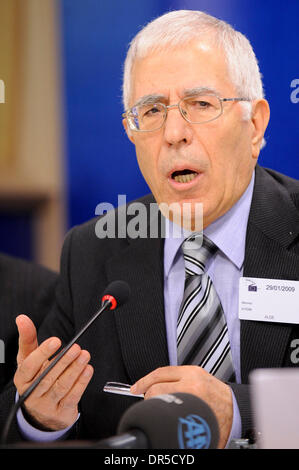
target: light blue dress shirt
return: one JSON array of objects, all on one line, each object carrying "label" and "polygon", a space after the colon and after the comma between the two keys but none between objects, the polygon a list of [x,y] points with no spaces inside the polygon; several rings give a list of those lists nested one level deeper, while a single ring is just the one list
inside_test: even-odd
[{"label": "light blue dress shirt", "polygon": [[[233,363],[235,369],[237,382],[240,383],[240,322],[238,316],[238,303],[239,279],[242,275],[245,252],[245,244],[247,225],[254,184],[254,172],[250,183],[243,195],[229,211],[210,225],[204,231],[205,235],[216,244],[219,249],[214,257],[207,263],[206,272],[211,278],[222,304],[228,327]],[[164,287],[165,317],[170,365],[177,365],[176,324],[181,302],[183,298],[185,274],[183,255],[180,248],[185,236],[179,236],[173,225],[165,239],[164,256]],[[16,416],[21,433],[25,438],[35,441],[47,441],[61,439],[70,429],[54,432],[45,432],[37,430],[27,423],[24,418],[21,409]],[[234,410],[233,425],[229,439],[241,437],[241,422],[238,407],[233,393],[232,392]]]},{"label": "light blue dress shirt", "polygon": [[[254,173],[253,173],[249,186],[234,206],[226,213],[211,224],[204,230],[204,234],[217,245],[219,249],[214,257],[207,262],[206,271],[212,280],[221,302],[227,323],[233,362],[235,370],[237,383],[241,383],[240,356],[240,322],[238,314],[239,286],[239,280],[243,273],[243,267],[245,252],[246,232],[254,185]],[[164,296],[167,339],[170,365],[177,365],[177,350],[176,337],[177,319],[183,297],[185,277],[184,261],[181,246],[187,234],[180,236],[180,230],[171,225],[168,231],[169,235],[165,238],[164,257]],[[237,404],[233,392],[234,415],[230,439],[241,437],[241,420]]]}]

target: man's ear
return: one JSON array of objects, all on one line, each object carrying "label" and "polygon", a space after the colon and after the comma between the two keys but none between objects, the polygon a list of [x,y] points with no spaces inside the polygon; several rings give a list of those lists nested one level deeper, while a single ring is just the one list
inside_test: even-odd
[{"label": "man's ear", "polygon": [[270,114],[270,110],[268,102],[264,98],[259,100],[255,100],[252,104],[252,113],[251,120],[253,125],[252,144],[252,156],[257,159],[259,155],[264,135],[269,122]]},{"label": "man's ear", "polygon": [[130,141],[134,144],[134,136],[130,129],[128,125],[128,123],[126,119],[123,119],[122,122],[123,125],[127,135]]}]

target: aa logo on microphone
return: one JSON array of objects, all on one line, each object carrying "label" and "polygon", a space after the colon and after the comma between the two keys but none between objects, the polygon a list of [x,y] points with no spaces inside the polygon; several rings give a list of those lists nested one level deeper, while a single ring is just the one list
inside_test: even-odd
[{"label": "aa logo on microphone", "polygon": [[208,449],[211,441],[211,434],[210,429],[205,420],[199,416],[194,414],[190,414],[185,418],[179,418],[178,433],[178,437],[179,445],[181,449]]}]

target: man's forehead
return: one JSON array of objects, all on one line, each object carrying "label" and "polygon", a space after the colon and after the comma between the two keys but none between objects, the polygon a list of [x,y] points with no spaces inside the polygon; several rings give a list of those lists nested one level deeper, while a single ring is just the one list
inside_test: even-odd
[{"label": "man's forehead", "polygon": [[131,106],[137,104],[145,102],[149,104],[159,101],[163,102],[179,98],[179,99],[199,93],[211,93],[219,96],[227,92],[229,77],[227,71],[227,64],[223,53],[213,45],[205,43],[191,42],[185,49],[182,47],[165,50],[152,51],[150,54],[136,60],[133,66],[131,78],[132,82]]}]

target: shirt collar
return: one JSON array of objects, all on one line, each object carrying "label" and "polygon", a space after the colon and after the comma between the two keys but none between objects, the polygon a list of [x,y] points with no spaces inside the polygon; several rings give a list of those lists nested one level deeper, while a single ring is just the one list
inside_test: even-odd
[{"label": "shirt collar", "polygon": [[[238,269],[242,268],[244,262],[245,252],[246,232],[252,197],[254,184],[255,172],[253,172],[251,180],[247,188],[239,200],[235,203],[233,207],[222,216],[216,220],[205,229],[204,233],[210,240],[214,242],[217,246],[228,259],[235,264]],[[169,232],[166,236],[164,250],[164,272],[167,277],[176,257],[178,256],[180,247],[186,237],[182,233],[178,234],[173,223],[169,220]]]}]

